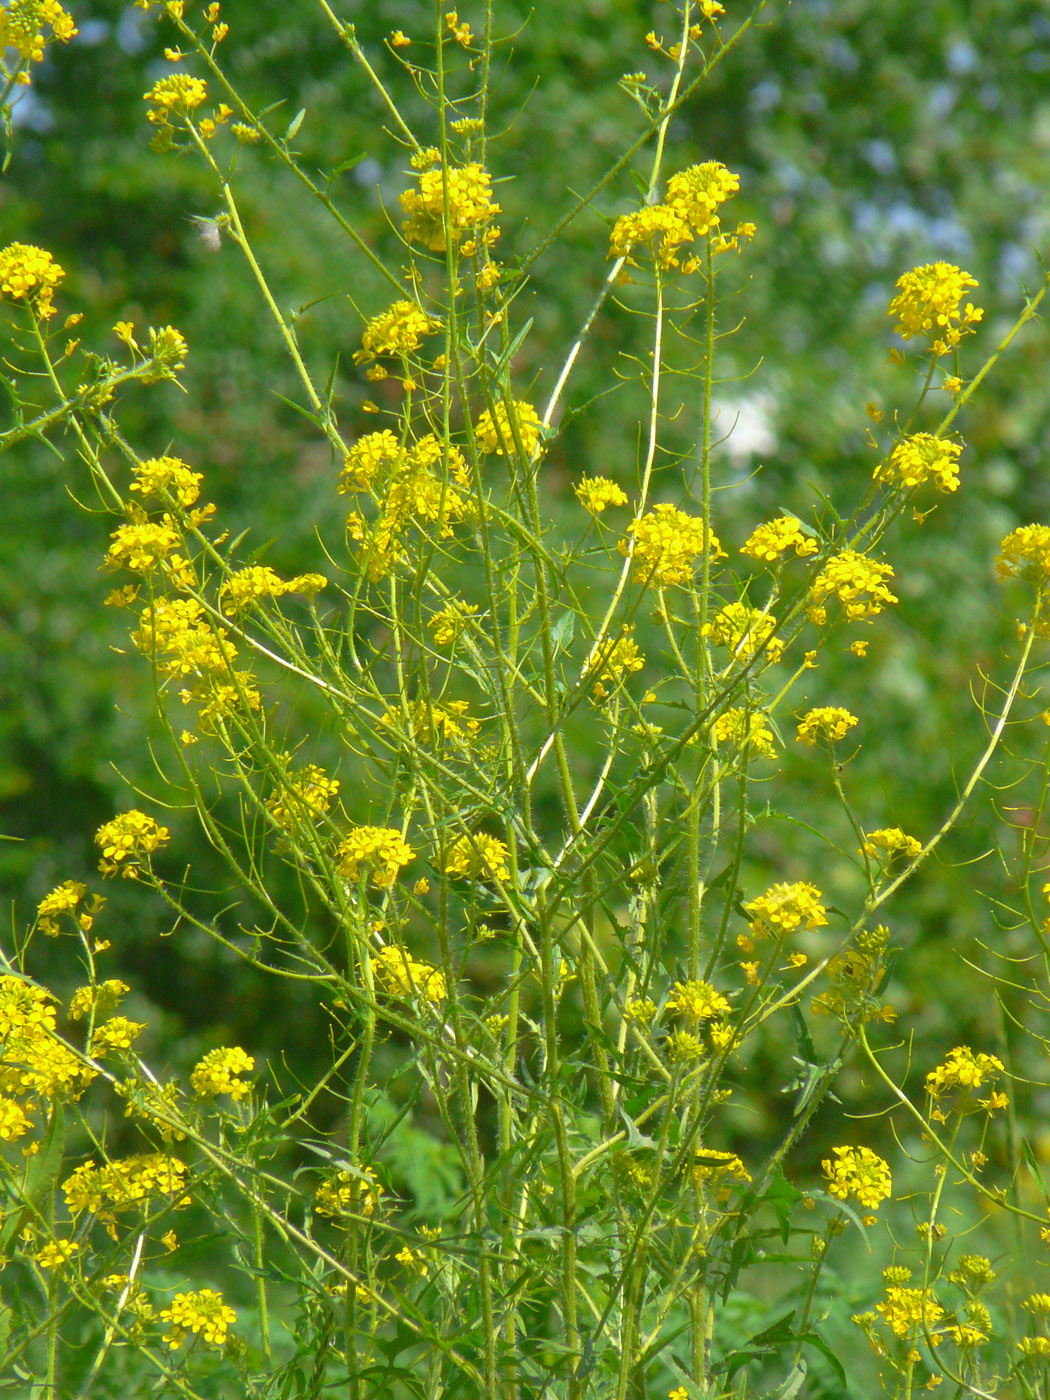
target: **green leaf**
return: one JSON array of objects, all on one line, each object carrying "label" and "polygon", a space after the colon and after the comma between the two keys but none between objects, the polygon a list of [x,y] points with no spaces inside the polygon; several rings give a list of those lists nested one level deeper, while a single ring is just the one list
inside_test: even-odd
[{"label": "green leaf", "polygon": [[285,132],[283,139],[285,143],[289,142],[294,139],[300,128],[305,117],[306,109],[302,108],[293,118]]}]

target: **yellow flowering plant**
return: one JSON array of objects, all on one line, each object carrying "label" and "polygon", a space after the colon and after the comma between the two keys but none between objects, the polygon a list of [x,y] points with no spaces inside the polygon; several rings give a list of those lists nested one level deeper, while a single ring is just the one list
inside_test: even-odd
[{"label": "yellow flowering plant", "polygon": [[[294,373],[301,430],[327,474],[330,517],[319,524],[315,568],[281,573],[208,498],[213,468],[176,444],[142,441],[133,395],[180,376],[192,351],[176,327],[113,326],[118,357],[58,339],[77,322],[66,271],[47,250],[19,240],[0,250],[0,297],[19,412],[0,445],[58,441],[109,527],[97,550],[155,704],[164,802],[137,791],[93,833],[97,876],[121,910],[152,900],[180,937],[241,969],[292,1036],[304,996],[327,1016],[326,1067],[312,1084],[215,1024],[197,1056],[168,1047],[108,960],[121,931],[98,890],[73,877],[56,882],[5,952],[0,985],[0,1237],[16,1286],[2,1303],[8,1364],[58,1397],[119,1389],[127,1356],[142,1394],[351,1396],[699,1400],[860,1392],[825,1334],[840,1234],[895,1261],[871,1275],[853,1335],[870,1346],[866,1384],[903,1398],[944,1379],[960,1395],[1046,1393],[1050,1291],[1005,1300],[1024,1335],[1008,1348],[991,1323],[992,1264],[950,1248],[980,1208],[1010,1217],[1021,1250],[1045,1272],[1050,1229],[1012,1113],[1015,1074],[1005,1050],[957,1046],[934,1067],[903,1056],[887,1025],[917,1017],[893,944],[894,894],[949,848],[1020,717],[1050,622],[1050,526],[1017,526],[987,562],[1023,606],[1016,654],[1003,663],[985,749],[950,766],[956,796],[933,831],[905,833],[889,792],[859,793],[848,767],[866,729],[819,673],[834,648],[862,662],[868,633],[894,638],[894,532],[924,494],[966,495],[961,412],[1041,304],[1045,283],[995,345],[983,341],[971,274],[943,261],[917,267],[883,289],[899,358],[922,369],[888,421],[869,413],[878,460],[857,499],[814,500],[810,518],[755,510],[742,531],[720,503],[735,479],[714,427],[729,305],[746,306],[753,223],[746,179],[715,157],[672,169],[667,137],[684,106],[759,16],[674,0],[675,39],[637,36],[666,67],[660,83],[622,80],[643,114],[632,149],[547,233],[520,220],[486,105],[513,17],[490,5],[483,25],[441,5],[427,40],[396,29],[376,54],[324,3],[326,22],[386,113],[375,139],[399,174],[396,259],[373,251],[294,147],[304,113],[283,125],[239,87],[235,32],[215,4],[137,0],[179,38],[143,99],[154,159],[193,158],[217,203],[216,238],[251,280],[265,324]],[[314,357],[308,321],[284,310],[245,213],[240,162],[272,161],[383,289],[347,298],[349,396]],[[592,303],[555,363],[519,370],[546,241],[590,220]],[[1010,965],[1026,966],[1025,1005],[999,1004],[1025,1031],[1049,1003],[1050,918],[1031,893],[1045,850],[1048,750],[1026,824]],[[581,354],[630,383],[646,407],[638,439],[615,462],[566,461],[564,421],[596,409],[573,396]],[[9,89],[73,22],[50,0],[5,9]],[[697,345],[694,471],[670,451],[672,333]],[[616,306],[650,336],[645,356],[619,356],[597,329]],[[835,1089],[861,1079],[893,1131],[844,1115]],[[179,857],[188,823],[199,825],[224,874],[198,877]],[[792,773],[833,793],[837,826],[818,831]],[[36,978],[57,945],[81,984],[64,1000]],[[958,380],[947,412],[930,400],[934,370],[949,355]],[[806,1133],[831,1122],[827,1156],[810,1151]],[[642,195],[617,179],[633,160]]]}]

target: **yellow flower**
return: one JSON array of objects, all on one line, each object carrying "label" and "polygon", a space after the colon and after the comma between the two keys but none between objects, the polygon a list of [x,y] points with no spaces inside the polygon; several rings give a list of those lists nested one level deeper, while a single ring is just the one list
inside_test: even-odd
[{"label": "yellow flower", "polygon": [[867,834],[861,849],[862,853],[869,858],[887,860],[899,853],[909,859],[913,859],[920,854],[922,848],[920,843],[916,838],[906,835],[899,827],[874,831]]},{"label": "yellow flower", "polygon": [[820,892],[814,885],[804,882],[775,884],[762,895],[744,904],[743,909],[751,917],[750,929],[756,937],[768,936],[772,930],[779,930],[782,934],[793,932],[801,926],[811,929],[828,924],[824,906],[820,902]]},{"label": "yellow flower", "polygon": [[[48,319],[54,313],[53,300],[54,290],[65,275],[64,271],[53,259],[49,252],[31,245],[14,243],[0,250],[0,295],[14,301],[26,301],[41,319]],[[4,23],[3,16],[8,12],[0,11],[0,26]]]},{"label": "yellow flower", "polygon": [[784,649],[784,642],[774,634],[778,620],[771,615],[750,607],[745,602],[736,602],[725,605],[711,621],[703,626],[702,635],[725,647],[737,661],[748,662],[762,651],[770,662],[779,661]]},{"label": "yellow flower", "polygon": [[7,0],[0,14],[0,49],[11,48],[16,50],[24,62],[39,62],[43,59],[46,45],[51,39],[67,43],[79,33],[71,17],[57,0]]},{"label": "yellow flower", "polygon": [[480,452],[501,456],[517,454],[515,430],[520,441],[526,458],[531,459],[535,454],[540,442],[541,421],[534,407],[526,402],[515,401],[509,406],[501,402],[496,405],[494,414],[486,409],[480,416],[475,427],[475,437]]},{"label": "yellow flower", "polygon": [[231,615],[245,610],[264,598],[274,598],[294,593],[311,596],[327,586],[327,581],[323,575],[311,573],[297,576],[289,580],[282,580],[269,566],[248,566],[232,573],[223,585],[219,595],[223,606]]},{"label": "yellow flower", "polygon": [[219,1047],[207,1053],[197,1064],[191,1074],[191,1084],[195,1093],[201,1098],[212,1098],[221,1094],[228,1095],[236,1102],[251,1092],[252,1085],[238,1076],[255,1068],[255,1059],[240,1047]]},{"label": "yellow flower", "polygon": [[482,230],[485,242],[492,242],[498,235],[498,228],[486,227],[500,211],[500,206],[493,201],[490,175],[477,162],[445,170],[441,167],[418,170],[418,189],[403,192],[399,198],[406,217],[401,229],[409,242],[416,242],[435,252],[446,251],[445,200],[447,187],[449,229],[453,246],[460,246],[467,232]]},{"label": "yellow flower", "polygon": [[358,1212],[365,1216],[373,1216],[383,1190],[370,1168],[362,1168],[354,1174],[348,1170],[340,1170],[318,1187],[314,1199],[314,1207],[318,1214],[330,1217],[337,1217],[351,1212],[356,1194]]},{"label": "yellow flower", "polygon": [[921,334],[932,341],[931,347],[935,355],[945,355],[973,325],[982,319],[983,312],[969,303],[960,311],[960,303],[967,290],[979,284],[968,273],[944,261],[915,268],[901,276],[896,284],[898,293],[891,303],[887,314],[898,317],[897,331],[905,340]]},{"label": "yellow flower", "polygon": [[816,553],[818,546],[816,540],[803,534],[800,523],[795,517],[781,516],[756,527],[739,552],[761,561],[775,562],[784,554],[793,549],[797,556],[806,557]]},{"label": "yellow flower", "polygon": [[443,609],[433,614],[427,622],[433,633],[434,643],[439,646],[445,646],[457,639],[465,629],[470,618],[477,614],[478,607],[455,599]]},{"label": "yellow flower", "polygon": [[669,503],[657,504],[646,516],[635,519],[628,528],[627,537],[619,542],[620,553],[633,557],[647,585],[663,586],[688,583],[692,579],[697,560],[706,550],[712,561],[727,557],[716,538],[701,519],[688,515]]},{"label": "yellow flower", "polygon": [[80,1242],[72,1240],[55,1240],[50,1242],[32,1256],[42,1269],[51,1270],[60,1270],[81,1248]]},{"label": "yellow flower", "polygon": [[605,638],[587,664],[584,675],[595,678],[593,698],[598,701],[606,700],[612,690],[619,689],[630,675],[639,671],[644,667],[645,661],[631,635],[634,629],[629,625],[624,630],[624,634],[614,640]]},{"label": "yellow flower", "polygon": [[304,819],[314,819],[325,816],[340,788],[340,780],[329,777],[319,766],[308,763],[301,770],[284,773],[282,789],[266,800],[265,805],[277,824],[289,832],[293,832]]},{"label": "yellow flower", "polygon": [[438,1002],[443,1001],[447,995],[444,975],[426,962],[414,960],[401,949],[395,946],[387,946],[373,956],[373,969],[378,982],[390,995],[414,997],[423,996],[427,1001]]},{"label": "yellow flower", "polygon": [[621,506],[627,504],[629,498],[616,483],[605,477],[584,477],[573,490],[580,502],[589,513],[596,516],[600,514],[609,506]]},{"label": "yellow flower", "polygon": [[725,1015],[730,1011],[730,1002],[707,982],[699,980],[675,981],[672,994],[667,1003],[668,1009],[692,1020],[701,1021]]},{"label": "yellow flower", "polygon": [[840,707],[817,707],[809,711],[804,715],[797,728],[797,740],[813,746],[821,736],[833,742],[842,740],[848,731],[860,721],[847,710]]},{"label": "yellow flower", "polygon": [[337,870],[349,880],[358,880],[363,867],[370,872],[373,885],[378,889],[388,888],[394,883],[401,869],[413,859],[415,853],[396,829],[359,826],[352,829],[336,850]]},{"label": "yellow flower", "polygon": [[203,80],[185,74],[177,73],[156,81],[150,91],[144,94],[144,100],[155,105],[148,114],[148,119],[155,124],[167,121],[171,115],[187,116],[199,107],[207,98],[206,84]]},{"label": "yellow flower", "polygon": [[724,712],[715,720],[712,730],[715,739],[720,742],[727,742],[735,747],[749,746],[763,757],[775,758],[772,732],[768,726],[766,715],[739,708],[734,708]]},{"label": "yellow flower", "polygon": [[970,1090],[980,1087],[986,1080],[993,1079],[1005,1070],[1003,1064],[997,1057],[975,1052],[968,1046],[959,1046],[952,1050],[944,1063],[928,1073],[925,1080],[927,1093],[935,1100],[955,1089],[961,1089],[968,1095]]},{"label": "yellow flower", "polygon": [[873,474],[875,480],[887,484],[898,484],[907,489],[912,489],[932,480],[942,492],[950,493],[955,491],[959,485],[957,460],[962,450],[962,445],[927,433],[919,433],[905,439],[894,447],[888,460],[877,465]]},{"label": "yellow flower", "polygon": [[144,501],[152,497],[166,503],[170,497],[177,505],[187,509],[198,501],[202,474],[194,471],[179,458],[166,456],[159,458],[149,458],[135,465],[132,474],[131,491],[140,493]]},{"label": "yellow flower", "polygon": [[100,871],[106,878],[120,874],[126,878],[136,878],[145,859],[165,845],[170,838],[169,829],[158,825],[152,817],[134,809],[104,823],[95,835],[95,843],[103,854],[98,866]]},{"label": "yellow flower", "polygon": [[415,352],[425,336],[440,328],[441,323],[428,315],[415,303],[400,299],[368,322],[362,336],[362,346],[353,356],[354,363],[371,362],[382,356],[395,356],[404,357]]},{"label": "yellow flower", "polygon": [[509,870],[506,863],[508,848],[504,842],[485,833],[460,837],[449,849],[446,855],[444,868],[446,874],[468,878],[509,880]]},{"label": "yellow flower", "polygon": [[892,1182],[888,1164],[878,1155],[866,1147],[839,1147],[832,1148],[834,1158],[824,1160],[821,1165],[829,1182],[828,1190],[835,1198],[845,1201],[852,1196],[863,1206],[872,1209],[877,1208],[881,1201],[891,1194]]},{"label": "yellow flower", "polygon": [[170,1349],[175,1350],[188,1334],[201,1335],[206,1342],[216,1347],[225,1346],[229,1326],[236,1321],[236,1311],[224,1303],[221,1293],[207,1288],[196,1292],[177,1293],[170,1306],[161,1311],[160,1318],[171,1325],[164,1338]]},{"label": "yellow flower", "polygon": [[842,604],[845,617],[849,620],[868,620],[881,612],[885,605],[899,601],[886,585],[886,580],[893,577],[893,570],[891,566],[873,561],[858,552],[848,549],[830,559],[813,583],[807,615],[812,622],[822,626],[827,620],[826,599],[835,596]]}]

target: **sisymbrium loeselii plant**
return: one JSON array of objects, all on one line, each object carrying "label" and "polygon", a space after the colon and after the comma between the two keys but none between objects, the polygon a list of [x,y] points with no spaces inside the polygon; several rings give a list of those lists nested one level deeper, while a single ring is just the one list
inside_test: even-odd
[{"label": "sisymbrium loeselii plant", "polygon": [[[748,259],[764,220],[716,149],[677,169],[666,158],[671,120],[753,27],[763,5],[728,14],[716,0],[675,0],[646,42],[658,76],[620,80],[639,112],[635,140],[551,228],[516,229],[488,104],[515,22],[491,2],[471,16],[437,3],[430,33],[393,32],[375,53],[321,0],[347,61],[368,76],[385,117],[374,139],[402,182],[387,210],[399,256],[382,258],[294,145],[302,121],[255,109],[237,86],[236,33],[215,2],[136,0],[169,34],[168,67],[143,98],[155,159],[198,161],[217,205],[208,245],[242,262],[296,377],[298,423],[326,460],[335,530],[319,527],[312,571],[282,575],[209,500],[209,464],[137,436],[128,407],[150,386],[177,381],[194,349],[175,326],[85,326],[52,253],[25,241],[0,250],[9,415],[0,444],[46,443],[67,462],[71,492],[110,520],[97,548],[167,740],[154,754],[164,802],[138,791],[93,834],[98,879],[60,882],[8,939],[0,985],[4,1373],[31,1394],[558,1400],[861,1395],[1050,1396],[1050,1216],[1036,1152],[1013,1108],[1020,1088],[1044,1087],[1050,947],[1044,826],[1050,742],[1035,745],[1009,919],[1027,938],[990,992],[1036,1049],[1023,1077],[998,1041],[932,1056],[886,995],[909,978],[894,938],[895,899],[983,802],[1009,735],[1048,723],[1031,701],[1050,630],[1050,525],[1014,528],[990,560],[1018,614],[1016,650],[987,681],[984,749],[952,756],[957,798],[933,830],[907,833],[851,790],[850,760],[865,742],[865,718],[821,679],[834,655],[857,667],[898,601],[894,535],[966,487],[965,410],[1044,300],[1045,283],[987,340],[974,277],[946,260],[907,269],[883,288],[900,401],[858,408],[872,456],[858,499],[813,497],[810,515],[743,519],[715,422],[723,345],[747,307]],[[247,1045],[217,1043],[182,1074],[111,964],[121,932],[105,893],[124,882],[281,997],[307,994],[327,1016],[329,1062],[313,1084]],[[312,216],[331,221],[375,303],[345,305],[352,353],[325,366],[277,295],[242,214],[239,181],[251,161],[283,168]],[[572,226],[591,229],[590,309],[536,378],[519,376],[542,255]],[[601,408],[573,397],[583,361],[635,392],[646,408],[617,461],[568,460],[563,423]],[[76,32],[53,0],[13,0],[3,12],[7,109],[48,45]],[[226,874],[223,889],[207,890],[178,856],[189,822],[198,822]],[[688,343],[692,448],[673,450],[667,388]],[[838,825],[815,832],[785,773],[832,788]],[[83,984],[64,1001],[41,979],[52,939]],[[779,1091],[781,1110],[751,1134],[737,1106]],[[613,311],[643,340],[625,355],[599,329]],[[846,1114],[836,1088],[861,1080],[866,1112]],[[417,1158],[415,1190],[391,1166],[397,1155]],[[829,850],[849,873],[828,889]]]}]

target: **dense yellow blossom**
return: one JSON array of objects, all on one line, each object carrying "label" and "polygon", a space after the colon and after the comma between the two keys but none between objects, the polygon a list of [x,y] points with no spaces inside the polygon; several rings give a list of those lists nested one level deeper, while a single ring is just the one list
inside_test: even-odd
[{"label": "dense yellow blossom", "polygon": [[828,1180],[828,1193],[845,1202],[852,1196],[864,1207],[874,1209],[891,1194],[892,1186],[890,1170],[885,1160],[866,1147],[837,1147],[832,1148],[833,1158],[823,1160],[821,1165]]},{"label": "dense yellow blossom", "polygon": [[867,620],[881,613],[885,606],[898,601],[885,582],[894,576],[891,565],[876,562],[850,548],[831,558],[818,575],[812,586],[810,602],[806,614],[812,622],[822,626],[827,620],[827,600],[833,597],[840,600],[846,620]]},{"label": "dense yellow blossom", "polygon": [[733,602],[725,606],[702,628],[702,635],[725,647],[736,660],[747,662],[761,651],[771,663],[779,661],[784,649],[784,642],[775,635],[777,619],[762,610],[751,608],[743,602]]},{"label": "dense yellow blossom", "polygon": [[600,477],[585,477],[574,487],[574,493],[579,501],[590,514],[597,516],[610,506],[621,506],[627,504],[628,498],[625,492],[610,478]]},{"label": "dense yellow blossom", "polygon": [[767,721],[768,717],[762,713],[739,708],[733,708],[724,712],[714,721],[712,732],[716,741],[728,743],[735,747],[749,747],[761,756],[775,758],[774,738]]},{"label": "dense yellow blossom", "polygon": [[744,903],[743,908],[750,918],[752,934],[759,937],[768,936],[775,930],[782,934],[791,933],[801,926],[810,929],[826,925],[828,921],[819,890],[808,882],[784,883],[773,884],[763,895]]},{"label": "dense yellow blossom", "polygon": [[877,465],[873,474],[875,480],[887,485],[898,484],[907,489],[912,489],[932,480],[940,491],[950,493],[956,491],[959,484],[957,460],[962,450],[962,445],[927,433],[919,433],[905,439],[894,447],[888,460]]},{"label": "dense yellow blossom", "polygon": [[149,91],[144,96],[144,100],[154,105],[148,113],[148,119],[155,124],[167,121],[172,115],[187,116],[200,107],[207,97],[207,89],[204,80],[180,72],[157,80]]},{"label": "dense yellow blossom", "polygon": [[799,723],[797,729],[797,740],[813,746],[821,736],[833,742],[840,741],[859,720],[847,710],[841,707],[816,707],[807,712]]},{"label": "dense yellow blossom", "polygon": [[115,1016],[96,1027],[90,1043],[89,1052],[94,1058],[104,1058],[115,1051],[130,1049],[135,1039],[145,1028],[145,1024],[134,1022],[123,1016]]},{"label": "dense yellow blossom", "polygon": [[501,402],[496,404],[494,413],[486,409],[482,412],[475,426],[475,437],[478,448],[481,452],[501,456],[517,454],[515,431],[520,440],[526,458],[532,459],[540,443],[541,419],[533,406],[523,401],[515,401],[509,406]]},{"label": "dense yellow blossom", "polygon": [[65,1239],[56,1239],[47,1244],[33,1255],[34,1259],[42,1269],[51,1270],[60,1270],[81,1250],[81,1244],[75,1240]]},{"label": "dense yellow blossom", "polygon": [[118,979],[110,979],[102,982],[78,988],[72,996],[69,1007],[69,1020],[76,1021],[83,1019],[94,1012],[96,1020],[110,1016],[130,989],[128,984]]},{"label": "dense yellow blossom", "polygon": [[0,1142],[16,1142],[32,1127],[32,1121],[26,1109],[14,1099],[0,1094]]},{"label": "dense yellow blossom", "polygon": [[163,457],[146,459],[136,465],[132,472],[131,491],[140,493],[143,500],[154,498],[165,503],[170,496],[178,506],[188,509],[196,503],[199,497],[202,474],[194,471],[178,457]]},{"label": "dense yellow blossom", "polygon": [[111,1160],[98,1167],[92,1159],[77,1167],[62,1185],[68,1209],[74,1217],[84,1212],[94,1214],[108,1227],[112,1227],[118,1214],[148,1203],[153,1198],[167,1198],[181,1206],[188,1203],[184,1197],[187,1169],[183,1162],[165,1153],[149,1153]]},{"label": "dense yellow blossom", "polygon": [[667,1003],[668,1009],[693,1021],[703,1021],[726,1015],[731,1010],[729,1001],[709,983],[701,980],[676,981]]},{"label": "dense yellow blossom", "polygon": [[[695,272],[701,264],[699,258],[692,254],[683,262],[678,255],[682,245],[718,229],[720,205],[739,189],[739,177],[718,162],[705,162],[673,175],[668,182],[667,195],[663,203],[647,205],[617,218],[611,231],[609,257],[623,257],[631,266],[637,266],[635,254],[646,250],[663,271],[679,268],[686,273]],[[735,247],[738,236],[750,236],[753,227],[741,225],[735,235],[723,237],[714,251]]]},{"label": "dense yellow blossom", "polygon": [[362,870],[368,870],[375,888],[389,888],[395,881],[401,869],[413,859],[415,853],[397,829],[359,826],[352,829],[336,849],[336,860],[338,872],[351,880],[359,880]]},{"label": "dense yellow blossom", "polygon": [[1050,582],[1050,526],[1038,524],[1017,527],[1001,541],[999,555],[996,560],[996,569],[1000,578],[1021,577],[1041,590]]},{"label": "dense yellow blossom", "polygon": [[85,884],[70,880],[62,883],[46,895],[37,906],[37,929],[49,937],[59,936],[61,929],[59,919],[64,915],[82,932],[88,932],[92,928],[95,916],[105,901],[99,896],[93,896],[81,910],[80,906],[87,892]]},{"label": "dense yellow blossom", "polygon": [[191,1085],[195,1093],[201,1098],[211,1098],[221,1095],[228,1095],[236,1102],[251,1093],[251,1083],[239,1077],[254,1070],[256,1059],[240,1047],[218,1047],[208,1052],[196,1065],[191,1074]]},{"label": "dense yellow blossom", "polygon": [[302,769],[286,773],[280,790],[265,801],[265,805],[277,824],[289,832],[293,831],[304,818],[316,819],[327,814],[340,787],[340,781],[331,777],[315,764],[307,763]]},{"label": "dense yellow blossom", "polygon": [[634,559],[646,583],[660,587],[691,582],[698,558],[706,551],[712,561],[727,557],[716,538],[700,518],[691,516],[668,503],[657,504],[646,516],[635,519],[628,528],[627,535],[619,544],[620,552]]},{"label": "dense yellow blossom", "polygon": [[739,552],[757,560],[774,563],[784,554],[792,550],[800,557],[808,557],[817,551],[818,545],[816,540],[803,534],[800,523],[795,517],[781,516],[756,527]]},{"label": "dense yellow blossom", "polygon": [[895,1335],[900,1338],[932,1331],[945,1312],[929,1290],[890,1284],[887,1288],[885,1302],[877,1304],[877,1310]]},{"label": "dense yellow blossom", "polygon": [[446,998],[446,986],[444,977],[440,970],[423,961],[413,959],[401,949],[395,946],[387,946],[373,956],[373,970],[377,981],[384,990],[393,996],[424,997],[427,1001],[440,1002]]},{"label": "dense yellow blossom", "polygon": [[[72,18],[57,0],[7,0],[0,14],[0,49],[15,49],[24,62],[39,62],[43,59],[47,43],[53,40],[66,44],[79,33]],[[19,81],[28,82],[26,75],[20,75]]]},{"label": "dense yellow blossom", "polygon": [[176,1294],[169,1306],[161,1311],[160,1318],[170,1325],[164,1339],[170,1349],[175,1350],[188,1335],[201,1336],[207,1343],[218,1348],[225,1346],[229,1327],[236,1321],[236,1311],[224,1303],[221,1293],[207,1288],[199,1291]]},{"label": "dense yellow blossom", "polygon": [[510,878],[506,860],[508,849],[504,842],[486,833],[478,833],[471,836],[460,837],[446,853],[444,870],[446,874],[468,878],[491,878],[504,881]]},{"label": "dense yellow blossom", "polygon": [[42,320],[54,314],[53,297],[54,291],[65,275],[64,270],[53,259],[50,253],[32,245],[12,243],[0,251],[0,294],[7,299],[26,302]]},{"label": "dense yellow blossom", "polygon": [[151,522],[140,516],[117,528],[111,535],[112,542],[105,557],[105,564],[112,568],[126,568],[134,572],[147,573],[159,563],[167,561],[183,543],[181,533],[171,516],[166,514],[160,522]]},{"label": "dense yellow blossom", "polygon": [[925,1083],[927,1093],[935,1100],[959,1088],[967,1094],[973,1089],[981,1087],[987,1080],[994,1081],[1004,1070],[1004,1065],[997,1057],[973,1051],[969,1046],[958,1046],[950,1052],[945,1062],[927,1074]]},{"label": "dense yellow blossom", "polygon": [[367,322],[362,338],[361,348],[353,355],[354,363],[371,362],[382,356],[396,356],[404,358],[418,350],[425,336],[440,328],[440,322],[426,313],[415,303],[399,299],[386,310]]},{"label": "dense yellow blossom", "polygon": [[446,251],[445,200],[447,191],[449,229],[453,245],[468,254],[476,250],[476,236],[464,241],[466,234],[481,235],[486,243],[492,243],[500,232],[490,222],[501,210],[492,198],[491,177],[478,163],[469,163],[463,166],[445,169],[439,166],[417,172],[418,189],[402,192],[400,200],[406,218],[401,227],[407,241],[418,243],[435,252]]},{"label": "dense yellow blossom", "polygon": [[906,834],[900,828],[879,829],[866,834],[861,850],[864,855],[873,859],[887,860],[895,854],[900,854],[910,860],[918,856],[922,849],[921,844],[917,839]]},{"label": "dense yellow blossom", "polygon": [[328,585],[324,575],[309,573],[283,581],[269,566],[248,566],[232,573],[221,588],[220,595],[224,608],[233,615],[252,606],[262,599],[278,597],[293,593],[312,596]]},{"label": "dense yellow blossom", "polygon": [[897,332],[906,339],[921,335],[932,341],[931,347],[935,355],[945,355],[973,325],[982,319],[983,312],[968,302],[962,311],[960,305],[967,290],[978,285],[976,280],[956,266],[943,261],[918,267],[902,275],[897,282],[897,294],[889,306],[888,315],[898,317]]},{"label": "dense yellow blossom", "polygon": [[477,605],[468,604],[460,600],[454,600],[445,607],[431,615],[428,624],[432,631],[434,643],[439,646],[446,646],[456,640],[466,628],[470,619],[478,613]]},{"label": "dense yellow blossom", "polygon": [[126,878],[136,878],[146,859],[170,841],[169,828],[159,826],[153,817],[136,810],[131,810],[103,824],[95,834],[95,843],[101,851],[99,870],[106,878],[120,874]]}]

